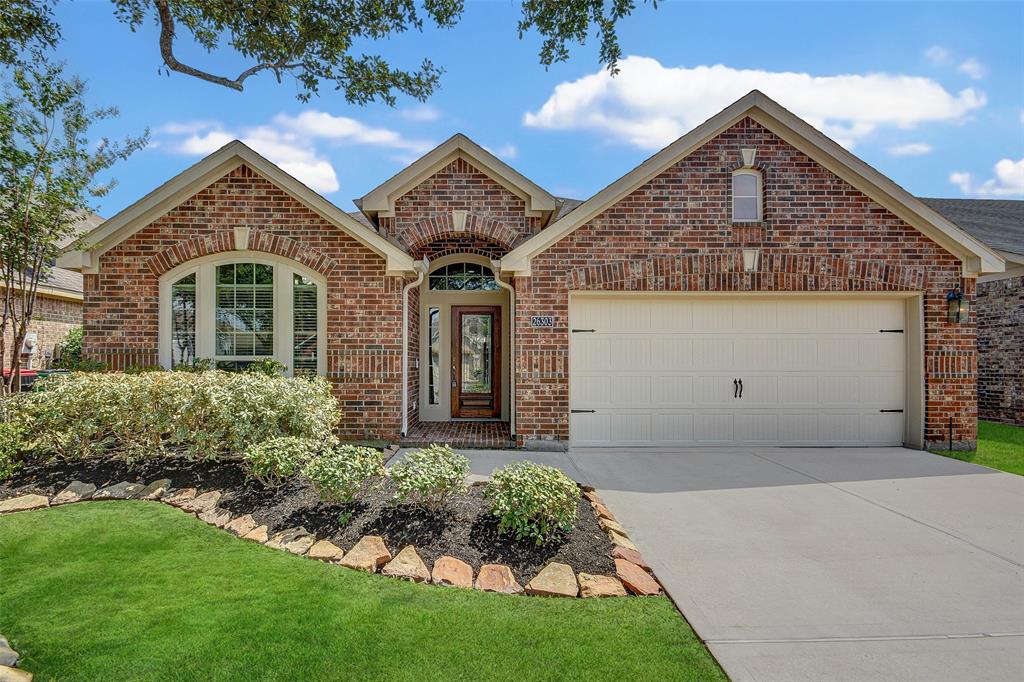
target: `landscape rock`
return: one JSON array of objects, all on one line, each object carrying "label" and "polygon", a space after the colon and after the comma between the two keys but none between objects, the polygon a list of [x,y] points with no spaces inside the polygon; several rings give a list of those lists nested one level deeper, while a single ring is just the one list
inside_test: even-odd
[{"label": "landscape rock", "polygon": [[108,499],[130,499],[134,497],[146,487],[142,484],[124,481],[102,488],[94,493],[92,497],[93,500]]},{"label": "landscape rock", "polygon": [[163,501],[173,506],[180,507],[187,502],[194,500],[197,494],[197,490],[194,488],[187,488],[175,491],[170,495],[164,498]]},{"label": "landscape rock", "polygon": [[449,556],[441,556],[434,564],[431,578],[433,583],[440,585],[446,585],[465,588],[473,588],[473,570],[470,565],[456,558]]},{"label": "landscape rock", "polygon": [[392,556],[385,546],[383,539],[379,536],[372,536],[368,535],[361,538],[345,555],[339,563],[343,566],[372,573],[391,560]]},{"label": "landscape rock", "polygon": [[274,535],[266,544],[269,548],[285,550],[295,554],[303,554],[308,551],[315,541],[315,537],[311,535],[304,527],[297,527],[282,531]]},{"label": "landscape rock", "polygon": [[34,494],[30,494],[10,499],[0,502],[0,513],[23,511],[41,508],[49,506],[49,501],[46,496]]},{"label": "landscape rock", "polygon": [[543,568],[527,585],[525,589],[527,594],[543,596],[570,597],[576,597],[578,593],[578,586],[575,574],[570,566],[561,563],[553,562]]},{"label": "landscape rock", "polygon": [[622,546],[635,551],[639,551],[637,547],[625,536],[613,530],[609,530],[607,533],[611,541],[616,545]]},{"label": "landscape rock", "polygon": [[599,524],[602,529],[606,531],[614,531],[628,538],[628,534],[624,528],[616,521],[605,518],[599,518]]},{"label": "landscape rock", "polygon": [[0,665],[0,682],[31,682],[33,678],[32,674],[16,668]]},{"label": "landscape rock", "polygon": [[659,595],[661,591],[660,585],[652,576],[639,566],[623,559],[615,559],[616,574],[629,591],[642,596]]},{"label": "landscape rock", "polygon": [[596,515],[600,518],[606,519],[614,521],[615,518],[610,511],[604,504],[600,503],[592,503],[592,507]]},{"label": "landscape rock", "polygon": [[218,508],[214,508],[199,514],[199,519],[211,525],[213,525],[219,528],[224,528],[231,520],[231,514],[229,511]]},{"label": "landscape rock", "polygon": [[265,525],[261,525],[242,536],[244,539],[256,542],[262,544],[268,543],[268,527]]},{"label": "landscape rock", "polygon": [[587,598],[626,596],[626,591],[621,581],[615,577],[580,573],[578,576],[578,581],[581,597]]},{"label": "landscape rock", "polygon": [[511,570],[508,566],[497,564],[486,564],[481,567],[474,586],[478,590],[508,594],[523,594],[523,588],[516,580]]},{"label": "landscape rock", "polygon": [[137,499],[146,500],[156,500],[161,498],[167,491],[170,487],[171,483],[170,479],[160,479],[150,483],[137,495]]},{"label": "landscape rock", "polygon": [[0,665],[12,667],[15,667],[19,658],[19,654],[11,648],[7,639],[0,634]]},{"label": "landscape rock", "polygon": [[72,481],[52,499],[52,504],[56,505],[76,502],[82,500],[86,500],[91,498],[97,489],[95,485],[78,481]]},{"label": "landscape rock", "polygon": [[307,554],[308,558],[324,561],[335,561],[341,559],[344,553],[342,549],[333,543],[327,540],[319,540],[312,545]]},{"label": "landscape rock", "polygon": [[413,545],[407,545],[389,562],[385,565],[381,572],[385,575],[406,579],[416,582],[425,582],[431,580],[431,573],[416,551]]},{"label": "landscape rock", "polygon": [[642,557],[638,551],[619,545],[615,545],[611,553],[612,559],[623,559],[637,565],[650,572],[651,568]]},{"label": "landscape rock", "polygon": [[593,490],[583,490],[582,494],[584,498],[593,503],[602,503],[600,496]]},{"label": "landscape rock", "polygon": [[219,502],[222,495],[221,491],[211,491],[197,496],[192,499],[184,501],[180,506],[185,510],[200,514],[211,510],[215,508]]},{"label": "landscape rock", "polygon": [[240,537],[244,537],[258,527],[251,514],[247,514],[236,518],[224,526],[225,529]]}]

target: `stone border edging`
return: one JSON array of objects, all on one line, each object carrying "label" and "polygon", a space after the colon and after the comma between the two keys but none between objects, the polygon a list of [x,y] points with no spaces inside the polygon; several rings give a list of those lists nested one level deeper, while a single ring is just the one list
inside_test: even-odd
[{"label": "stone border edging", "polygon": [[500,564],[484,564],[476,575],[470,565],[454,557],[442,555],[429,570],[413,546],[409,544],[393,557],[380,536],[364,536],[346,552],[328,539],[318,538],[303,527],[289,528],[270,535],[267,525],[258,525],[250,514],[233,517],[230,511],[217,507],[223,492],[214,490],[200,493],[196,488],[173,489],[169,479],[159,479],[146,484],[123,481],[97,489],[95,485],[73,481],[51,499],[43,495],[31,494],[0,501],[0,515],[80,502],[100,500],[149,500],[173,506],[237,537],[314,560],[410,581],[506,594],[590,598],[634,595],[645,596],[662,594],[661,587],[636,547],[591,486],[581,486],[583,496],[588,500],[602,528],[614,545],[612,554],[616,567],[616,576],[576,574],[570,565],[556,562],[549,563],[523,587],[516,580],[510,568]]},{"label": "stone border edging", "polygon": [[20,654],[11,647],[6,637],[0,634],[0,680],[7,682],[30,682],[33,678],[33,674],[18,668]]}]

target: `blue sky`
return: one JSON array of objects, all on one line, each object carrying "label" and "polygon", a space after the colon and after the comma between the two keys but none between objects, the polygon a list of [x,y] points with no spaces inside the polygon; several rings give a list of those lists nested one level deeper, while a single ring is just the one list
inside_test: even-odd
[{"label": "blue sky", "polygon": [[[463,21],[454,29],[413,32],[375,47],[396,65],[413,68],[426,56],[446,69],[440,90],[424,105],[402,97],[396,107],[350,105],[329,87],[307,104],[297,102],[293,83],[277,84],[270,75],[248,80],[243,94],[177,74],[158,75],[157,31],[150,24],[134,34],[114,19],[107,1],[61,3],[57,13],[65,32],[58,56],[89,82],[90,104],[119,106],[121,118],[97,130],[110,136],[152,130],[152,145],[113,169],[119,185],[99,206],[99,213],[109,217],[233,137],[239,137],[348,211],[352,200],[376,186],[426,150],[458,131],[465,133],[552,193],[584,199],[755,86],[814,124],[913,193],[923,196],[1024,198],[1024,3],[721,3],[661,2],[657,11],[643,5],[618,29],[626,59],[620,76],[611,80],[598,66],[594,41],[575,49],[569,62],[545,70],[537,60],[539,41],[534,34],[518,39],[515,26],[520,10],[513,2],[468,2]],[[208,54],[182,43],[179,54],[208,70],[233,74],[246,65],[229,53]]]}]

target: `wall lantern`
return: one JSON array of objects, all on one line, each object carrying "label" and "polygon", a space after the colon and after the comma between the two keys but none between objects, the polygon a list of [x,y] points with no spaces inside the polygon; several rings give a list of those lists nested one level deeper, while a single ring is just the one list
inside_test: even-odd
[{"label": "wall lantern", "polygon": [[743,249],[742,254],[744,271],[748,273],[754,272],[757,270],[759,258],[759,249]]},{"label": "wall lantern", "polygon": [[949,290],[946,296],[947,306],[947,318],[950,323],[964,323],[968,321],[968,317],[969,307],[968,302],[964,300],[962,291],[958,287]]}]

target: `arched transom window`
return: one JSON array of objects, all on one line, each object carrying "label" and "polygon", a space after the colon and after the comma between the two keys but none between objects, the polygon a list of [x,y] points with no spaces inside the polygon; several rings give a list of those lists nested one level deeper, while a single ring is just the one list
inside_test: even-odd
[{"label": "arched transom window", "polygon": [[325,332],[324,328],[325,282],[315,274],[290,261],[262,255],[238,259],[223,256],[201,259],[171,271],[161,279],[161,364],[170,368],[208,357],[218,369],[239,370],[254,362],[269,359],[282,363],[289,375],[325,373]]},{"label": "arched transom window", "polygon": [[763,182],[761,173],[757,170],[744,168],[734,172],[732,178],[732,221],[737,222],[757,222],[762,220],[763,192]]},{"label": "arched transom window", "polygon": [[499,289],[494,277],[493,271],[487,266],[471,262],[453,263],[439,268],[430,274],[428,287],[432,290],[477,291],[493,291]]}]

